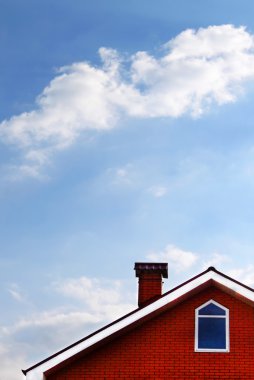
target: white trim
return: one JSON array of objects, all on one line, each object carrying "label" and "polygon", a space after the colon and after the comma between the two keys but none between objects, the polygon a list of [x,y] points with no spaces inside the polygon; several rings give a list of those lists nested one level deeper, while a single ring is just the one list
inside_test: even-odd
[{"label": "white trim", "polygon": [[[210,299],[210,300],[198,307],[195,311],[195,345],[194,343],[195,352],[228,352],[230,351],[229,340],[229,309],[222,305],[212,299]],[[198,347],[198,338],[199,318],[221,318],[225,319],[226,339],[226,348],[224,349],[214,349],[208,348],[206,349],[202,348],[202,349]],[[225,315],[205,315],[203,316],[198,314],[199,310],[210,304],[210,302],[214,304],[225,311]]]},{"label": "white trim", "polygon": [[180,297],[208,281],[213,280],[226,287],[238,293],[242,296],[254,302],[254,292],[235,282],[221,275],[213,270],[210,270],[181,286],[158,300],[108,327],[89,338],[70,348],[43,363],[28,371],[26,375],[26,380],[43,380],[43,374],[50,369],[67,359],[82,351],[105,338],[146,316]]}]

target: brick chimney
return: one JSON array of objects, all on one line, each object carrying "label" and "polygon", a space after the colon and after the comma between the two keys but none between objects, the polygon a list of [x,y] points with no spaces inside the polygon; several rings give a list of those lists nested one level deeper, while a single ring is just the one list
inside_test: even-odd
[{"label": "brick chimney", "polygon": [[157,299],[161,296],[162,292],[162,278],[168,278],[168,263],[141,263],[136,263],[134,268],[136,275],[139,279],[138,294],[138,306],[140,307],[144,306]]}]

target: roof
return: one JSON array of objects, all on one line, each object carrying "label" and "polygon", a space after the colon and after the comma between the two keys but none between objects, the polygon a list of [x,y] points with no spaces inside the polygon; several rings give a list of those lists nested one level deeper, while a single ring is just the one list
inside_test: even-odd
[{"label": "roof", "polygon": [[28,380],[45,380],[44,373],[49,373],[54,367],[58,367],[72,359],[77,357],[87,351],[87,352],[101,344],[107,342],[141,323],[147,320],[182,301],[204,288],[213,284],[219,287],[223,290],[231,294],[244,300],[254,306],[254,289],[247,286],[215,269],[214,267],[209,267],[208,269],[164,294],[157,300],[142,308],[137,309],[108,325],[87,336],[40,362],[27,369],[22,371]]}]

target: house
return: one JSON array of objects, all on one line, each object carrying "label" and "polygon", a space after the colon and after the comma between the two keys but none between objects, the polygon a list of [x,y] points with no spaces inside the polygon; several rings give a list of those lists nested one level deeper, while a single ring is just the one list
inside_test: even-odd
[{"label": "house", "polygon": [[217,380],[226,380],[237,379],[254,380],[254,290],[211,267],[194,277],[162,295],[162,279],[168,276],[167,263],[136,263],[134,268],[139,281],[138,308],[130,313],[24,371],[26,380],[75,380],[126,379]]}]

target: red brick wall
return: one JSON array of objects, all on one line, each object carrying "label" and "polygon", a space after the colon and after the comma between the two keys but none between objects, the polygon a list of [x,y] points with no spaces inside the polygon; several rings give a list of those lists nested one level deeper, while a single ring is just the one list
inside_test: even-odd
[{"label": "red brick wall", "polygon": [[[254,380],[254,316],[252,307],[215,288],[209,288],[172,309],[145,323],[126,335],[78,360],[55,374],[48,377],[49,380],[64,380],[139,379],[153,379],[160,380],[165,379],[176,380],[228,380],[235,379]],[[195,308],[211,299],[215,300],[230,310],[230,353],[210,353],[194,352],[194,342]]]},{"label": "red brick wall", "polygon": [[153,300],[160,297],[162,293],[162,277],[160,273],[141,273],[139,276],[139,281],[138,302],[138,306],[142,306],[149,303],[149,300]]}]

